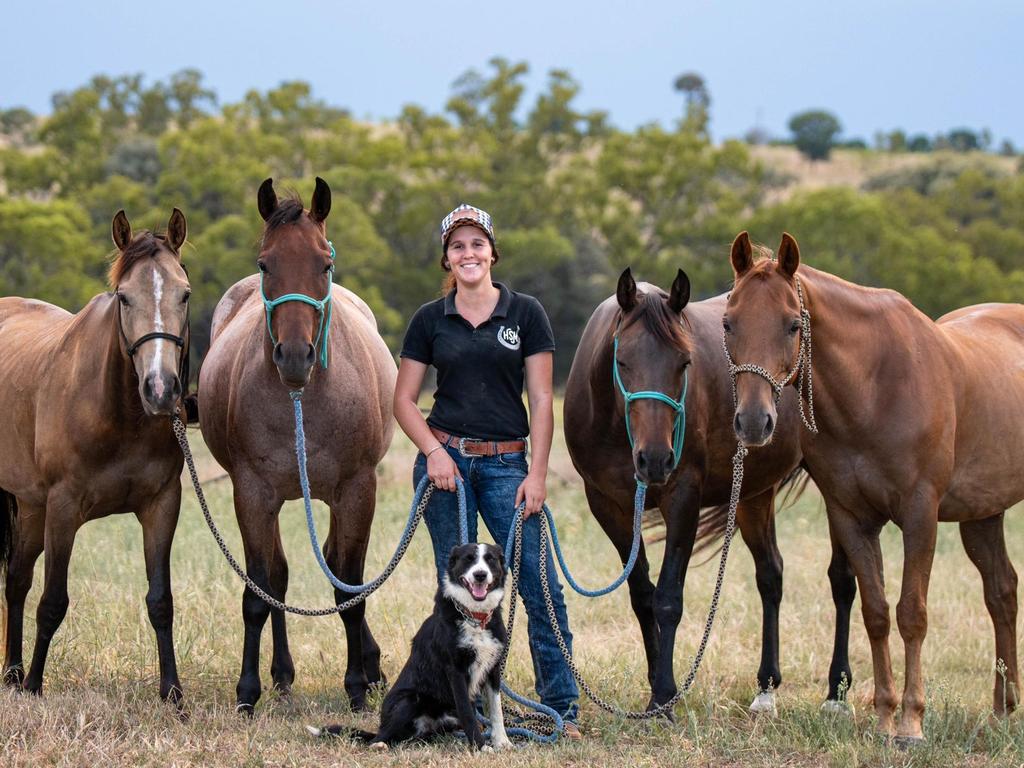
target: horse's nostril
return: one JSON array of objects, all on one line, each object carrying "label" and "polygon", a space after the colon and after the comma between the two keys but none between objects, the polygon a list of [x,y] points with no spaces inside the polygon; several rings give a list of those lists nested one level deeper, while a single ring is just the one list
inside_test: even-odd
[{"label": "horse's nostril", "polygon": [[181,396],[182,390],[182,385],[180,379],[175,375],[172,380],[172,385],[171,389],[174,399],[176,399]]},{"label": "horse's nostril", "polygon": [[737,413],[734,418],[734,428],[735,432],[740,433],[742,430],[742,426],[739,414]]},{"label": "horse's nostril", "polygon": [[273,362],[277,365],[281,365],[283,361],[283,352],[280,343],[276,343],[274,347],[272,356]]},{"label": "horse's nostril", "polygon": [[153,394],[152,381],[152,376],[146,376],[143,382],[143,396],[147,398],[151,398]]},{"label": "horse's nostril", "polygon": [[772,416],[769,413],[766,417],[766,421],[763,435],[767,436],[771,434],[773,430],[774,424]]},{"label": "horse's nostril", "polygon": [[306,358],[307,364],[312,365],[315,359],[315,348],[311,343],[308,347]]}]

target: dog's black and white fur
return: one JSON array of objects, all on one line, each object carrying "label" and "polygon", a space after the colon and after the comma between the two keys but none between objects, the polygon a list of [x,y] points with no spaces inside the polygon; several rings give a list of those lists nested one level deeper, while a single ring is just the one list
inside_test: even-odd
[{"label": "dog's black and white fur", "polygon": [[347,736],[370,742],[372,747],[385,748],[400,742],[426,738],[459,729],[464,731],[472,748],[488,749],[476,719],[474,702],[478,694],[482,696],[486,713],[491,723],[491,749],[511,747],[504,725],[500,693],[499,664],[507,639],[500,606],[504,594],[505,568],[503,553],[498,546],[487,544],[470,544],[455,547],[451,552],[447,570],[436,594],[433,613],[426,619],[413,639],[410,657],[383,702],[379,731],[375,734],[339,726],[323,728],[308,727],[310,734]]}]

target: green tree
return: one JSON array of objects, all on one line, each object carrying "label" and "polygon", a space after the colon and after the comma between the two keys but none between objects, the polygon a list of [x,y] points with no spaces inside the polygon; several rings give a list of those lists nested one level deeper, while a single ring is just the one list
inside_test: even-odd
[{"label": "green tree", "polygon": [[793,140],[796,147],[811,161],[828,159],[835,138],[841,131],[841,126],[837,118],[829,112],[822,110],[813,110],[794,115],[790,120],[788,126],[793,135]]}]

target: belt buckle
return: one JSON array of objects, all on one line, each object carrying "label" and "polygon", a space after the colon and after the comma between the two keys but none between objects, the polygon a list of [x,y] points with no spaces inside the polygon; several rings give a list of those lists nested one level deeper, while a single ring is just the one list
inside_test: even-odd
[{"label": "belt buckle", "polygon": [[465,447],[466,437],[460,437],[457,446],[458,451],[460,455],[464,458],[473,458],[476,454],[470,454],[466,452]]}]

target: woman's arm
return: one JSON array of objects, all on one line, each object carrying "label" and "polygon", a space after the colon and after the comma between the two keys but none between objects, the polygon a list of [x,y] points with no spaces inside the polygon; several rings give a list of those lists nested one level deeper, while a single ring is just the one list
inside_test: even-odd
[{"label": "woman's arm", "polygon": [[541,352],[525,358],[526,382],[530,416],[530,442],[531,446],[530,467],[527,476],[517,490],[515,504],[517,508],[521,502],[526,501],[524,517],[528,517],[540,510],[546,499],[546,480],[553,433],[553,353]]},{"label": "woman's arm", "polygon": [[407,358],[401,358],[396,385],[393,406],[394,415],[399,425],[420,451],[427,456],[427,475],[439,490],[456,491],[455,477],[460,476],[454,462],[431,431],[418,407],[418,399],[427,368],[426,364]]}]

